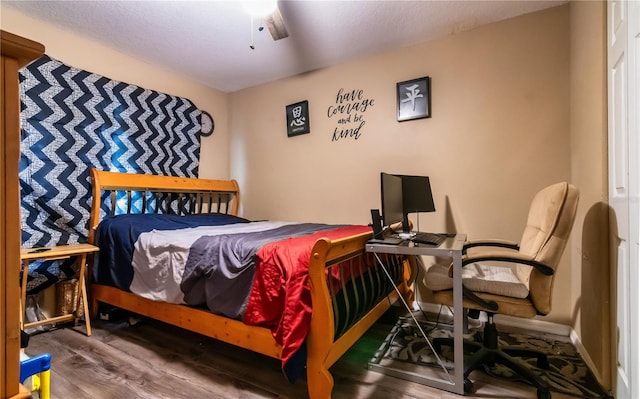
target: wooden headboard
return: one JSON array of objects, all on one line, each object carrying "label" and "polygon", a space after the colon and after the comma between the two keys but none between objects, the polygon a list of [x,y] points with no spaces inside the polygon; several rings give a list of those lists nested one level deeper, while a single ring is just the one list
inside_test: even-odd
[{"label": "wooden headboard", "polygon": [[[237,216],[239,205],[239,186],[235,180],[216,180],[180,177],[124,173],[103,171],[91,168],[92,192],[92,203],[90,216],[88,241],[93,244],[95,230],[100,221],[102,198],[111,195],[111,210],[109,215],[113,216],[117,213],[116,196],[118,192],[126,193],[126,212],[120,213],[146,213],[149,207],[146,202],[147,193],[153,193],[156,197],[155,206],[152,212],[159,213],[172,213],[172,204],[178,204],[179,214],[223,213]],[[141,212],[134,212],[132,204],[133,193],[141,193],[142,202]]]}]

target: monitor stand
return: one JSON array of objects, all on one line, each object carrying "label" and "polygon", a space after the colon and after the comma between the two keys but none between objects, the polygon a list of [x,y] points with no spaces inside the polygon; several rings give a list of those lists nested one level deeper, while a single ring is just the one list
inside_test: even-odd
[{"label": "monitor stand", "polygon": [[403,231],[398,233],[397,234],[398,237],[405,240],[409,240],[415,236],[415,233],[410,231],[411,228],[409,223],[408,214],[404,212],[402,223]]}]

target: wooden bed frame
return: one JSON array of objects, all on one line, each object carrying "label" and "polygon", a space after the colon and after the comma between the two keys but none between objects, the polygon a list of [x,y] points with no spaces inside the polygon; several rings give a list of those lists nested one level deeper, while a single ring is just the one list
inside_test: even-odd
[{"label": "wooden bed frame", "polygon": [[[312,249],[309,270],[312,302],[313,306],[310,330],[307,340],[307,380],[309,397],[313,399],[330,399],[334,383],[329,369],[372,325],[399,297],[396,291],[385,292],[383,297],[362,316],[350,323],[347,330],[338,334],[334,332],[338,319],[345,316],[335,314],[337,309],[334,300],[337,292],[327,284],[326,269],[363,255],[370,232],[332,241],[325,238],[318,240]],[[267,328],[246,325],[239,321],[191,307],[149,300],[113,287],[97,284],[91,284],[91,315],[96,316],[99,302],[105,303],[155,319],[275,358],[281,359],[281,349]],[[92,169],[93,198],[89,229],[89,242],[94,244],[95,230],[101,219],[101,198],[105,195],[110,195],[114,205],[117,191],[125,191],[128,199],[132,199],[132,193],[143,192],[145,199],[149,192],[170,194],[183,207],[189,207],[189,213],[221,212],[237,215],[239,200],[239,189],[236,181],[213,180],[105,172]],[[396,269],[400,271],[397,277],[399,292],[408,299],[413,294],[408,284],[410,269],[408,261],[404,260]]]}]

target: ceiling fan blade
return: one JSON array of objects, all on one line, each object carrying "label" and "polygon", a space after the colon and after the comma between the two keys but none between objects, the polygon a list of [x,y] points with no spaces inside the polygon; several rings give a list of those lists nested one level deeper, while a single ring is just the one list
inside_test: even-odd
[{"label": "ceiling fan blade", "polygon": [[273,40],[279,40],[285,38],[289,36],[286,28],[281,14],[277,7],[274,12],[270,15],[265,18],[265,24],[269,30]]}]

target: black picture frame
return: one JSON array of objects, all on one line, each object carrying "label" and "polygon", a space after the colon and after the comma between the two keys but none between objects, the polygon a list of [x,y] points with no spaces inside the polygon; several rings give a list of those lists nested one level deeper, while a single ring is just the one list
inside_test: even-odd
[{"label": "black picture frame", "polygon": [[309,109],[308,100],[306,100],[291,104],[286,106],[287,136],[291,137],[300,135],[310,133]]},{"label": "black picture frame", "polygon": [[411,120],[427,118],[431,118],[431,80],[429,76],[396,83],[397,105],[397,121],[400,122]]}]

